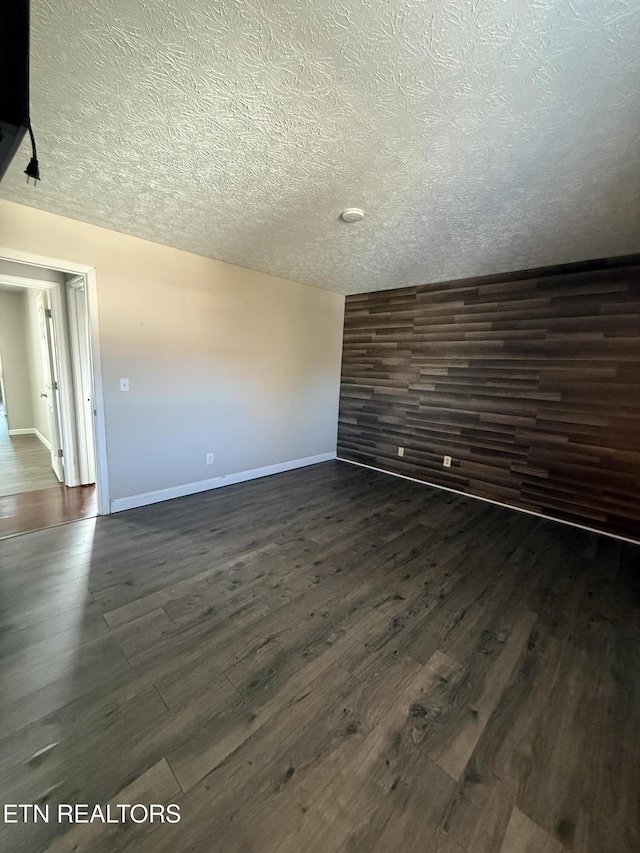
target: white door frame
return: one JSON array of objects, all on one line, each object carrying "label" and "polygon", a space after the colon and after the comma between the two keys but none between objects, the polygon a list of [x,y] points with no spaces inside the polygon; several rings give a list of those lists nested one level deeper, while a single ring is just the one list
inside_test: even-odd
[{"label": "white door frame", "polygon": [[67,311],[71,354],[76,420],[77,454],[77,471],[80,485],[92,484],[96,482],[95,460],[93,435],[94,427],[94,395],[91,377],[91,357],[87,315],[86,283],[83,276],[79,276],[66,282]]},{"label": "white door frame", "polygon": [[[96,268],[26,252],[0,247],[0,259],[37,267],[44,267],[64,273],[84,277],[86,289],[91,353],[94,411],[94,440],[96,471],[97,512],[101,515],[110,514],[110,500],[108,478],[104,401],[102,377],[96,275]],[[64,307],[63,284],[28,278],[0,275],[0,280],[30,288],[49,291],[52,299],[52,314],[58,345],[59,369],[65,380],[61,388],[61,399],[62,431],[65,448],[75,446],[75,432],[72,415],[74,411],[71,366],[68,339],[68,326]],[[65,460],[65,473],[74,483],[79,480],[76,470],[75,454],[71,452]]]},{"label": "white door frame", "polygon": [[[51,312],[50,326],[45,333],[47,337],[47,345],[52,361],[50,370],[45,370],[45,376],[49,373],[51,384],[49,393],[57,396],[53,404],[53,413],[51,417],[52,434],[50,436],[53,469],[56,475],[66,486],[74,487],[80,484],[77,468],[77,459],[76,430],[72,380],[71,361],[69,350],[68,325],[66,321],[64,287],[62,283],[30,278],[16,275],[0,273],[0,283],[6,283],[25,289],[34,289],[46,292],[45,311],[48,303]],[[64,448],[64,464],[58,469],[52,457]],[[56,375],[60,381],[56,389],[54,381]],[[54,422],[59,416],[59,432]]]}]

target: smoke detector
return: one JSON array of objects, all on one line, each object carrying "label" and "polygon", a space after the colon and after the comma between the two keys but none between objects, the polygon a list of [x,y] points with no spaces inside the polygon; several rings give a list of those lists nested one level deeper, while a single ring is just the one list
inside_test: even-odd
[{"label": "smoke detector", "polygon": [[364,211],[358,208],[345,208],[340,215],[341,219],[347,223],[351,223],[361,221],[364,217]]}]

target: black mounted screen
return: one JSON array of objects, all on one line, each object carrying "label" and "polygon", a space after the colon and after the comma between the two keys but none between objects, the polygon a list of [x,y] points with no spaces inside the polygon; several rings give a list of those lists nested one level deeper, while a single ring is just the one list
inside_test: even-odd
[{"label": "black mounted screen", "polygon": [[29,126],[29,0],[0,0],[0,179],[1,181]]}]

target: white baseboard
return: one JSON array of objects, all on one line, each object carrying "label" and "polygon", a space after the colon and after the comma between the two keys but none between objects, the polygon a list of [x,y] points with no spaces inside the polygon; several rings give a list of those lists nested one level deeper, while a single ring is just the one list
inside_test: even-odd
[{"label": "white baseboard", "polygon": [[273,465],[218,477],[210,479],[112,500],[110,504],[110,511],[114,513],[190,495],[279,473],[335,459],[336,453],[330,452],[317,455],[289,461]]},{"label": "white baseboard", "polygon": [[373,466],[338,457],[338,461],[353,465],[410,481],[422,485],[454,493],[461,496],[493,504],[501,507],[530,515],[557,523],[571,526],[589,532],[627,542],[635,545],[640,544],[640,540],[636,540],[617,534],[611,533],[584,525],[547,515],[538,512],[459,490],[383,469]]},{"label": "white baseboard", "polygon": [[36,427],[33,431],[36,436],[47,449],[51,452],[51,444]]}]

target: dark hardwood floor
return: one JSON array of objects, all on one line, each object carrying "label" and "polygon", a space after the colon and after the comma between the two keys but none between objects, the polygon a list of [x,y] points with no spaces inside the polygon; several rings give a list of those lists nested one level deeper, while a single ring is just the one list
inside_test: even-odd
[{"label": "dark hardwood floor", "polygon": [[19,493],[0,497],[0,538],[33,531],[81,519],[95,517],[97,509],[96,487],[93,485],[68,488],[60,483],[52,488]]},{"label": "dark hardwood floor", "polygon": [[329,463],[104,518],[82,521],[0,541],[2,684],[0,692],[0,798],[3,803],[178,803],[182,819],[175,825],[21,823],[0,827],[1,851],[106,851],[258,853],[391,853],[637,853],[640,847],[640,692],[639,547],[338,462]]}]

